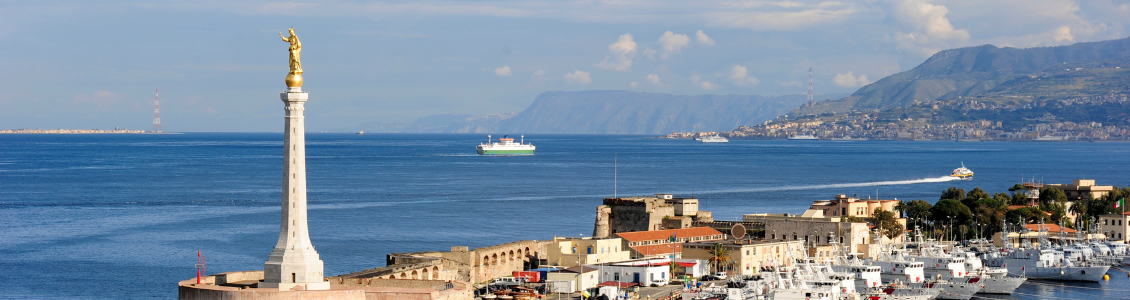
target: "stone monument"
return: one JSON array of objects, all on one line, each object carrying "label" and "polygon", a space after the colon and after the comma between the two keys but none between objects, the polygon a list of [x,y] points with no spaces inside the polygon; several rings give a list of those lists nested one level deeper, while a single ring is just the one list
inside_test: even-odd
[{"label": "stone monument", "polygon": [[279,95],[285,106],[284,160],[282,192],[280,229],[278,241],[264,265],[264,280],[258,286],[262,288],[277,288],[281,290],[289,290],[299,287],[304,290],[329,290],[330,284],[324,280],[323,263],[310,240],[307,221],[306,173],[305,164],[304,121],[303,110],[309,94],[304,92],[301,87],[303,83],[300,59],[301,44],[291,27],[289,37],[282,37],[283,41],[290,42],[290,71],[286,77],[287,91]]}]

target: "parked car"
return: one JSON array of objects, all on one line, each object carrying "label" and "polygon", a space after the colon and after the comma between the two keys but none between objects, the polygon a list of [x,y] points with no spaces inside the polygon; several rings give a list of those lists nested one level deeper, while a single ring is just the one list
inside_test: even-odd
[{"label": "parked car", "polygon": [[718,272],[713,275],[714,278],[715,276],[716,280],[723,280],[727,279],[728,275],[724,272]]}]

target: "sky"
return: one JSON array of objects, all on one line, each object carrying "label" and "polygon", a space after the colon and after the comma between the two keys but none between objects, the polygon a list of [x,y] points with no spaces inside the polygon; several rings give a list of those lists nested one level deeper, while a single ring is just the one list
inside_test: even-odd
[{"label": "sky", "polygon": [[359,124],[375,122],[399,123],[434,114],[482,114],[519,112],[545,91],[622,90],[678,94],[786,95],[806,93],[810,67],[815,93],[849,93],[866,84],[917,65],[939,50],[988,44],[1020,48],[1062,45],[1127,37],[1130,1],[1011,0],[713,1],[614,0],[598,1],[286,1],[25,1],[0,1],[0,129],[45,128],[152,129],[154,90],[160,88],[162,127],[167,132],[282,132],[283,109],[277,93],[284,91],[289,46],[277,36],[293,26],[303,45],[304,90],[311,95],[305,110],[308,131],[346,130]]}]

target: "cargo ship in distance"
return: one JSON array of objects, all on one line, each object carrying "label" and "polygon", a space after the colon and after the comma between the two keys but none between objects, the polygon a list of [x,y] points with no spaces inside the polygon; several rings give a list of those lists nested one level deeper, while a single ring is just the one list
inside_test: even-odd
[{"label": "cargo ship in distance", "polygon": [[514,139],[507,136],[499,139],[499,142],[493,142],[490,135],[488,135],[488,142],[477,146],[477,153],[481,155],[533,155],[536,147],[530,144],[524,144],[524,135],[522,135],[519,143],[514,143]]}]

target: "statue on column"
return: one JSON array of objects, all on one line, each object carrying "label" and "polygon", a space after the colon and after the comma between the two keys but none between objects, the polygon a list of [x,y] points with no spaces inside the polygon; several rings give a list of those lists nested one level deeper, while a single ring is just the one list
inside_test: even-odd
[{"label": "statue on column", "polygon": [[287,87],[301,87],[303,79],[301,75],[303,72],[300,60],[302,46],[298,38],[294,32],[294,28],[290,28],[289,30],[290,37],[282,36],[281,31],[279,34],[284,42],[289,42],[289,68],[290,70],[286,79]]}]

